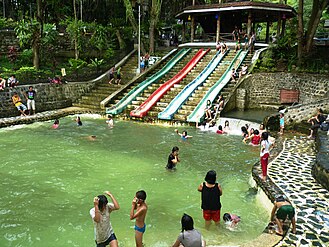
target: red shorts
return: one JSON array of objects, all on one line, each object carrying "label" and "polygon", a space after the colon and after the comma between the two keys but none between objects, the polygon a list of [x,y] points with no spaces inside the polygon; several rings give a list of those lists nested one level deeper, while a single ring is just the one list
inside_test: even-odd
[{"label": "red shorts", "polygon": [[219,222],[220,220],[220,210],[203,210],[203,217],[206,221],[210,221],[213,220],[215,222]]},{"label": "red shorts", "polygon": [[262,174],[264,177],[267,176],[267,169],[268,163],[269,153],[265,153],[262,157],[260,157],[261,166],[262,172]]}]

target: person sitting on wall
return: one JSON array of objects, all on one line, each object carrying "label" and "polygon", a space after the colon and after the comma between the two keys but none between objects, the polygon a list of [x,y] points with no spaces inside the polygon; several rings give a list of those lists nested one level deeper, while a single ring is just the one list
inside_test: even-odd
[{"label": "person sitting on wall", "polygon": [[0,78],[0,90],[4,90],[6,86],[6,80],[1,77]]},{"label": "person sitting on wall", "polygon": [[12,97],[12,101],[15,106],[21,114],[21,116],[26,116],[25,110],[26,112],[27,108],[24,104],[23,104],[21,99],[17,93],[18,92],[14,92]]},{"label": "person sitting on wall", "polygon": [[15,75],[11,75],[10,79],[9,77],[8,80],[8,87],[12,88],[16,88],[14,87],[18,86],[19,83],[16,78]]},{"label": "person sitting on wall", "polygon": [[317,114],[313,117],[312,117],[307,121],[310,123],[311,123],[310,131],[310,135],[307,137],[314,139],[316,136],[316,134],[322,123],[326,120],[326,116],[323,113],[322,109],[318,109]]}]

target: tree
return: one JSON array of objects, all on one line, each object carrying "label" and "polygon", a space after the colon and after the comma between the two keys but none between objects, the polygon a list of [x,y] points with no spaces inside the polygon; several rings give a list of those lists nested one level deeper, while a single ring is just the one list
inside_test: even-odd
[{"label": "tree", "polygon": [[329,0],[313,0],[312,5],[312,9],[310,18],[308,22],[307,29],[306,33],[304,33],[304,0],[299,0],[298,5],[298,54],[297,52],[298,58],[298,64],[300,67],[303,63],[304,58],[308,56],[311,52],[313,44],[313,40],[320,21],[322,15],[324,11],[329,5]]},{"label": "tree", "polygon": [[155,30],[159,20],[159,18],[161,11],[162,0],[152,0],[152,2],[150,18],[149,36],[150,42],[149,53],[152,54],[154,53],[155,49],[154,47],[155,43]]}]

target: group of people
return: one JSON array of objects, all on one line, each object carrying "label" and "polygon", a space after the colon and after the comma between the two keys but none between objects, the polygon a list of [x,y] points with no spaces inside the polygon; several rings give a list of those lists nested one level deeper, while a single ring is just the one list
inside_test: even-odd
[{"label": "group of people", "polygon": [[[111,114],[110,113],[107,117],[106,124],[107,124],[109,128],[113,128],[114,127],[114,123],[113,118]],[[75,121],[78,127],[83,125],[82,121],[80,116],[77,116],[74,121]],[[53,124],[52,127],[54,129],[58,129],[59,125],[59,120],[57,119],[55,119]],[[95,140],[96,138],[96,136],[94,135],[92,135],[87,138],[90,140]]]},{"label": "group of people", "polygon": [[217,51],[221,51],[222,55],[223,54],[228,50],[227,43],[226,45],[225,41],[218,41],[216,45],[216,49]]},{"label": "group of people", "polygon": [[149,66],[149,61],[150,57],[149,53],[146,53],[142,58],[141,56],[140,66],[141,72],[144,72]]},{"label": "group of people", "polygon": [[22,100],[18,94],[17,92],[14,92],[12,97],[12,101],[14,105],[17,109],[20,112],[21,116],[25,116],[33,114],[35,114],[35,102],[36,92],[33,88],[31,85],[28,90],[22,94],[25,96],[27,104],[27,107],[23,104]]},{"label": "group of people", "polygon": [[215,122],[216,118],[220,115],[220,113],[223,109],[224,108],[225,100],[223,96],[221,95],[220,94],[215,104],[211,104],[213,103],[209,100],[207,100],[205,110],[204,109],[205,116],[205,120],[208,122]]},{"label": "group of people", "polygon": [[249,49],[252,53],[254,50],[254,46],[256,42],[256,36],[255,32],[251,32],[253,33],[249,36],[246,32],[241,31],[236,25],[232,33],[232,37],[233,41],[236,41],[235,50],[236,51],[242,48],[241,42],[242,38],[244,42],[244,48],[245,50]]},{"label": "group of people", "polygon": [[[94,225],[95,242],[97,247],[103,247],[107,246],[116,247],[118,246],[118,241],[115,234],[110,221],[110,214],[114,211],[120,209],[119,203],[111,192],[105,190],[104,194],[99,195],[94,197],[93,201],[94,207],[90,209],[90,215],[93,221]],[[143,189],[139,191],[137,191],[132,201],[130,213],[130,220],[135,220],[135,241],[137,247],[142,247],[143,245],[142,238],[143,240],[143,235],[146,229],[145,218],[147,213],[148,207],[146,203],[146,193]],[[112,202],[110,204],[106,195],[110,198]]]},{"label": "group of people", "polygon": [[112,83],[114,80],[116,84],[120,85],[121,83],[122,78],[121,67],[120,67],[116,69],[115,66],[111,66],[113,67],[109,70],[109,82],[107,83],[112,84]]},{"label": "group of people", "polygon": [[7,80],[0,76],[0,90],[4,91],[6,87],[11,88],[16,88],[14,87],[18,86],[19,82],[16,78],[15,75],[11,75],[8,79],[9,80]]}]

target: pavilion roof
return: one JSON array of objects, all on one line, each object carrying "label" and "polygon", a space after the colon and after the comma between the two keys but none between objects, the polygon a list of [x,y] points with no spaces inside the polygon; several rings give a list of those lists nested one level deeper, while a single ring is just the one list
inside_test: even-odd
[{"label": "pavilion roof", "polygon": [[263,16],[269,15],[273,16],[279,13],[284,14],[286,18],[291,18],[297,16],[296,10],[292,7],[288,5],[275,3],[265,2],[242,1],[240,2],[232,2],[217,4],[211,4],[201,5],[189,6],[185,8],[175,16],[178,19],[186,19],[190,15],[206,15],[213,14],[234,12],[245,11],[251,11]]}]

